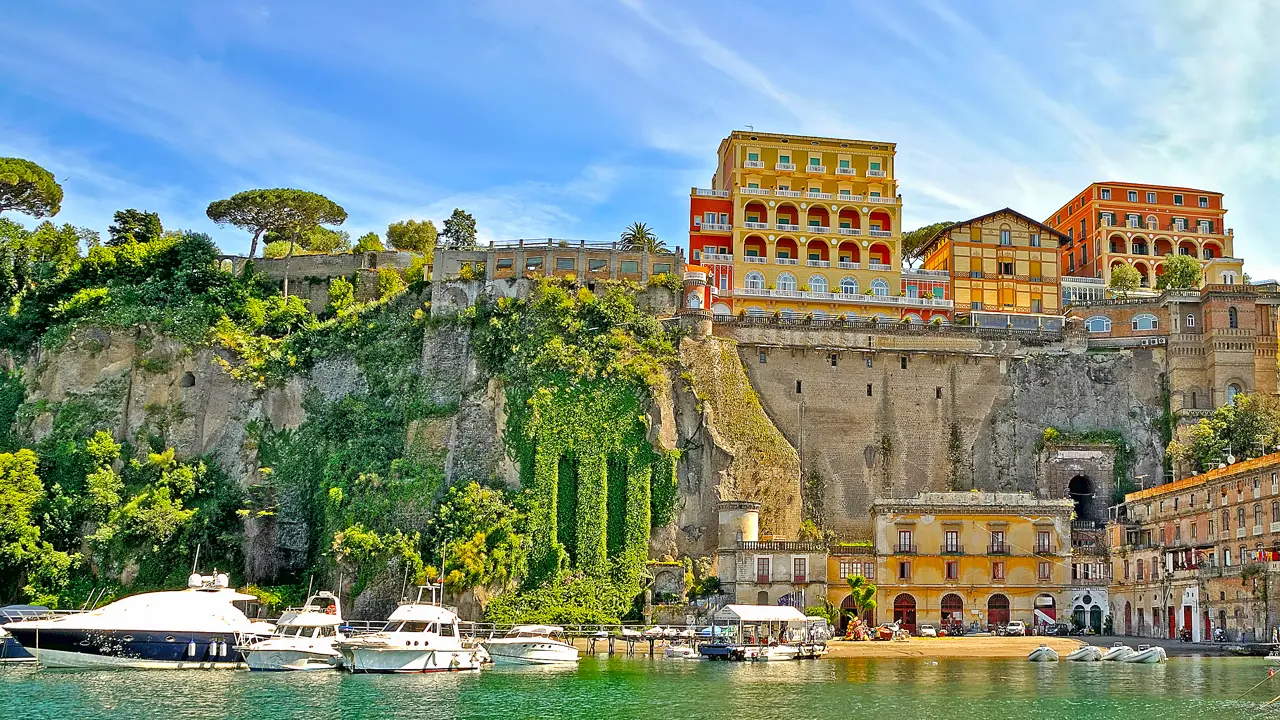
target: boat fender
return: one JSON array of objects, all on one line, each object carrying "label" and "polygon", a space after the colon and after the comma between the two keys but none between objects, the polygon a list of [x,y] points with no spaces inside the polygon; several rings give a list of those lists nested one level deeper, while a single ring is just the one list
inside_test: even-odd
[{"label": "boat fender", "polygon": [[450,665],[451,668],[457,668],[460,664],[458,657],[455,653],[451,658]]},{"label": "boat fender", "polygon": [[196,641],[192,640],[188,642],[187,653],[188,657],[195,658],[197,651]]},{"label": "boat fender", "polygon": [[227,656],[228,646],[225,640],[220,642],[219,649],[219,656],[223,657]]}]

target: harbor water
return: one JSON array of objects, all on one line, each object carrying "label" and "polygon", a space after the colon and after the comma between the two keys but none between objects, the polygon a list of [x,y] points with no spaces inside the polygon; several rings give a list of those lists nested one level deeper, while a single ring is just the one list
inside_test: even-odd
[{"label": "harbor water", "polygon": [[1232,720],[1280,718],[1280,702],[1265,708],[1262,703],[1280,694],[1280,676],[1271,682],[1260,658],[1177,658],[1164,665],[1033,663],[1015,660],[893,660],[843,659],[774,663],[729,663],[638,658],[585,658],[576,668],[533,667],[409,676],[369,676],[344,673],[257,673],[226,671],[107,671],[0,668],[0,704],[6,717],[156,720],[175,718],[312,718],[596,718],[603,717],[681,720],[688,718],[777,719],[871,717],[910,720],[916,718],[959,718],[985,720],[1158,718]]}]

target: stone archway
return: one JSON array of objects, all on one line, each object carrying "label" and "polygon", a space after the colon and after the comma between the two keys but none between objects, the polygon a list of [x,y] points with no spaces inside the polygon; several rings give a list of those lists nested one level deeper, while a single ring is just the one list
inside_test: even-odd
[{"label": "stone archway", "polygon": [[1068,483],[1068,495],[1075,505],[1076,518],[1082,520],[1088,520],[1101,523],[1105,518],[1096,516],[1096,488],[1092,479],[1087,474],[1079,474],[1072,477]]},{"label": "stone archway", "polygon": [[1002,594],[994,594],[989,599],[987,603],[988,625],[995,628],[1008,624],[1010,611],[1010,603],[1008,597]]},{"label": "stone archway", "polygon": [[912,595],[905,593],[899,595],[894,599],[893,614],[894,621],[899,623],[904,629],[914,634],[916,626],[916,600]]}]

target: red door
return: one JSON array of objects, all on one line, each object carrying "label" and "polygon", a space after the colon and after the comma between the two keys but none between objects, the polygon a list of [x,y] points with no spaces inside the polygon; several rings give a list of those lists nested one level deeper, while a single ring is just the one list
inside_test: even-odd
[{"label": "red door", "polygon": [[1004,594],[995,594],[988,600],[987,611],[988,616],[987,621],[990,626],[998,627],[1007,624],[1009,620],[1009,600]]},{"label": "red door", "polygon": [[1173,606],[1168,609],[1168,638],[1172,639],[1176,638],[1176,616]]},{"label": "red door", "polygon": [[914,633],[916,625],[916,602],[913,596],[904,593],[897,596],[894,602],[894,621],[900,623],[900,625],[910,633]]},{"label": "red door", "polygon": [[1183,606],[1183,627],[1189,634],[1193,627],[1193,618],[1191,606]]}]

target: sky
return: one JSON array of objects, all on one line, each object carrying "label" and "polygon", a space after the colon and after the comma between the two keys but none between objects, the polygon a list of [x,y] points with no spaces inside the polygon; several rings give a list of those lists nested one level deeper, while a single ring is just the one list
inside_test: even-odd
[{"label": "sky", "polygon": [[166,227],[208,231],[226,252],[247,251],[248,235],[207,221],[207,203],[253,187],[296,187],[321,192],[345,207],[352,237],[406,218],[443,220],[457,206],[476,216],[481,241],[546,237],[612,240],[632,221],[647,222],[667,243],[687,245],[689,187],[709,185],[719,141],[735,128],[895,142],[906,228],[969,217],[1007,206],[1043,219],[1092,181],[1125,180],[1223,191],[1237,256],[1254,279],[1280,277],[1280,105],[1279,0],[1180,1],[899,0],[788,3],[702,0],[383,0],[379,2],[299,1],[43,0],[0,3],[0,155],[32,159],[54,172],[66,191],[60,221],[105,231],[115,210],[133,207],[160,213]]}]

